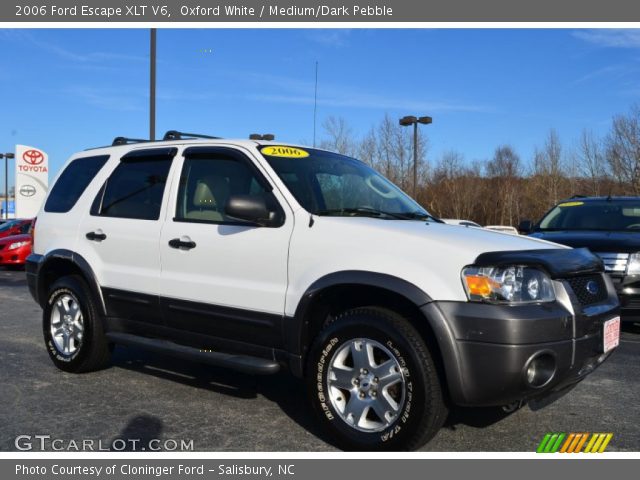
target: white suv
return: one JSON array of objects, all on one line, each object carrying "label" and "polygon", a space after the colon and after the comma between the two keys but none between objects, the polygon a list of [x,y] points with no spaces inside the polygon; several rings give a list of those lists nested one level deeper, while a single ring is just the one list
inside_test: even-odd
[{"label": "white suv", "polygon": [[348,449],[415,449],[429,440],[445,422],[448,406],[512,406],[528,401],[542,403],[563,393],[602,363],[617,344],[619,334],[618,299],[599,259],[584,249],[571,249],[548,242],[478,229],[463,229],[442,223],[364,162],[326,151],[265,141],[204,138],[172,131],[160,142],[134,142],[118,137],[112,146],[77,153],[67,162],[50,192],[35,225],[34,254],[28,258],[27,273],[31,293],[43,309],[44,340],[54,365],[66,371],[82,372],[105,367],[114,343],[140,347],[254,374],[272,374],[283,368],[306,380],[310,402],[339,445]]}]

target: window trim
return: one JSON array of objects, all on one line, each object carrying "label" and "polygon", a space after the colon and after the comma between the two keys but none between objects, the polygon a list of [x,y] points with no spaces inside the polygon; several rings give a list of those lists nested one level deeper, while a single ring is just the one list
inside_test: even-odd
[{"label": "window trim", "polygon": [[[277,197],[273,192],[274,188],[272,184],[260,170],[249,156],[236,148],[223,146],[194,146],[184,149],[183,154],[183,160],[180,171],[178,175],[178,190],[177,188],[173,210],[172,221],[180,223],[191,223],[215,225],[240,226],[259,228],[281,228],[286,222],[287,217],[285,211]],[[210,157],[213,155],[225,155],[244,164],[253,174],[255,179],[265,190],[267,194],[271,195],[276,206],[276,211],[281,220],[279,223],[271,226],[263,226],[252,222],[234,221],[220,221],[193,219],[182,218],[177,216],[180,199],[180,185],[186,162],[186,160],[201,157],[211,160],[217,160]]]}]

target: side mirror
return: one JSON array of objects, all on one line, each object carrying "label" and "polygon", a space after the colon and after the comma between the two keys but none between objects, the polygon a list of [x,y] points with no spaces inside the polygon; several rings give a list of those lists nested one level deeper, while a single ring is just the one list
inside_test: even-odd
[{"label": "side mirror", "polygon": [[531,220],[523,220],[518,224],[518,229],[519,233],[525,235],[531,233],[533,229],[533,224]]},{"label": "side mirror", "polygon": [[277,224],[278,216],[277,212],[269,207],[265,198],[261,196],[251,195],[233,195],[229,197],[225,206],[225,213],[229,216],[240,220],[250,222],[265,227],[275,226]]}]

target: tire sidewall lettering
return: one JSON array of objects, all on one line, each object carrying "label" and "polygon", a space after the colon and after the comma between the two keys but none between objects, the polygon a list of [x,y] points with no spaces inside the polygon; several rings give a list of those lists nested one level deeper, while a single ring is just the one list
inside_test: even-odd
[{"label": "tire sidewall lettering", "polygon": [[[400,365],[405,379],[405,399],[403,407],[396,421],[386,429],[380,432],[370,433],[364,433],[364,435],[377,435],[380,441],[384,443],[389,441],[398,436],[410,420],[414,398],[414,388],[411,370],[405,356],[395,342],[387,338],[382,343],[388,348]],[[328,398],[325,386],[327,373],[332,354],[337,347],[352,339],[351,337],[343,338],[338,335],[332,335],[324,342],[317,361],[314,378],[315,391],[321,411],[330,422],[338,416]],[[351,428],[344,422],[345,427],[354,434],[363,433]]]}]

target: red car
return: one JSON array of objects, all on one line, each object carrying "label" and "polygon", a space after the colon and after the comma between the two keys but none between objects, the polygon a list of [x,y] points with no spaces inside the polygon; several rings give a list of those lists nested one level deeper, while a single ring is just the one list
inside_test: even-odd
[{"label": "red car", "polygon": [[32,248],[32,237],[28,234],[21,234],[0,238],[0,266],[20,267],[24,266],[27,257],[31,254]]},{"label": "red car", "polygon": [[10,220],[5,222],[0,225],[0,239],[10,236],[24,234],[28,233],[31,225],[33,221],[32,219],[16,219],[14,220]]}]

